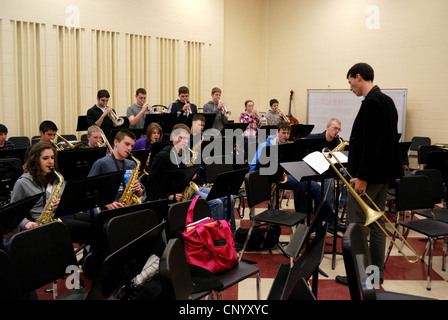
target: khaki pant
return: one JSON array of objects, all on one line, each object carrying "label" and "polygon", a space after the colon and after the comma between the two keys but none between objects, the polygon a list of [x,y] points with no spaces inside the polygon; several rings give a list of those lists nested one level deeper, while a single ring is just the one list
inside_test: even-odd
[{"label": "khaki pant", "polygon": [[[386,246],[386,236],[374,221],[368,226],[370,233],[370,240],[369,245],[372,264],[377,266],[380,271],[380,277],[383,278],[383,271]],[[352,195],[349,192],[347,200],[347,225],[351,223],[358,223],[364,225],[366,219],[366,215]],[[388,188],[388,183],[384,184],[368,184],[366,192],[383,212],[385,209],[386,199]],[[385,221],[383,216],[378,221],[381,227],[385,229]],[[370,201],[364,196],[362,196],[366,203],[370,205]],[[374,206],[372,207],[376,210]]]}]

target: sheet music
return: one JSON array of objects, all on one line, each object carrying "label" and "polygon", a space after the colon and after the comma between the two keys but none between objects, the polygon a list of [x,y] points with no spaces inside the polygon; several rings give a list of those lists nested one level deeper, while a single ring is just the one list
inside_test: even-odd
[{"label": "sheet music", "polygon": [[[309,154],[305,157],[303,159],[307,164],[320,174],[321,174],[329,169],[330,165],[326,158],[325,157],[321,152],[317,151],[314,152]],[[348,160],[347,156],[341,152],[335,152],[334,155],[338,158],[341,163],[346,163]],[[338,162],[333,158],[330,159],[333,164]]]}]

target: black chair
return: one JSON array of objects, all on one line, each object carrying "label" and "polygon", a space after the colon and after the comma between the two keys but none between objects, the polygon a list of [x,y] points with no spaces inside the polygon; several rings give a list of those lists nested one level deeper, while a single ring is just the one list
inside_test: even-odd
[{"label": "black chair", "polygon": [[436,207],[432,210],[426,209],[412,210],[412,214],[418,214],[423,216],[427,218],[433,218],[448,223],[448,209],[445,204],[445,195],[443,182],[442,175],[440,171],[436,169],[425,169],[415,171],[414,175],[422,175],[426,176],[430,179],[431,189],[433,193],[433,201],[435,205],[440,203],[444,203],[443,207]]},{"label": "black chair", "polygon": [[88,141],[87,134],[82,134],[80,140],[80,142],[85,143],[83,144],[88,145]]},{"label": "black chair", "polygon": [[414,136],[411,140],[411,144],[409,150],[408,157],[409,159],[412,158],[418,162],[418,151],[420,146],[427,146],[431,145],[431,140],[429,137],[425,137]]},{"label": "black chair", "polygon": [[[372,283],[372,279],[376,279],[374,275],[368,275],[366,271],[367,267],[371,265],[370,251],[369,250],[366,236],[363,230],[362,231],[363,225],[352,223],[348,227],[342,239],[342,246],[344,262],[348,281],[351,300],[425,300],[428,298],[405,294],[381,290],[375,288],[375,285],[379,286],[379,283]],[[379,282],[379,274],[377,278]]]},{"label": "black chair", "polygon": [[418,148],[418,152],[417,156],[419,169],[424,169],[428,159],[430,153],[433,152],[440,151],[440,147],[435,145],[420,145]]},{"label": "black chair", "polygon": [[105,258],[128,243],[135,239],[162,222],[160,215],[156,214],[153,210],[149,209],[136,210],[143,205],[136,206],[131,206],[101,213],[101,220],[110,213],[112,217],[107,220],[100,222],[98,217],[96,223],[101,225],[93,231],[94,239],[91,246],[90,251],[83,261],[83,269],[86,276],[93,279],[97,277],[98,273]]},{"label": "black chair", "polygon": [[17,286],[16,285],[17,280],[12,263],[8,254],[4,251],[0,249],[0,271],[1,269],[0,276],[0,301],[9,300],[16,300],[20,299],[20,294]]},{"label": "black chair", "polygon": [[[18,289],[21,297],[27,296],[43,286],[56,281],[66,276],[68,266],[77,269],[78,265],[76,258],[69,231],[63,223],[57,222],[52,222],[31,229],[19,232],[13,235],[5,249],[9,254],[16,276]],[[55,289],[53,293],[55,299],[83,299],[87,294],[87,289],[72,289],[62,296],[58,297]]]},{"label": "black chair", "polygon": [[[68,141],[77,141],[77,139],[76,135],[72,134],[61,134],[61,138],[62,137]],[[63,140],[62,139],[58,137],[57,142],[57,143],[65,141]]]},{"label": "black chair", "polygon": [[[401,179],[397,180],[396,188],[397,206],[397,211],[404,211],[422,209],[433,210],[434,206],[433,195],[429,178],[423,175],[406,176]],[[436,240],[442,236],[445,240],[448,235],[448,223],[431,218],[426,219],[417,219],[404,221],[400,221],[399,224],[408,230],[403,237],[406,237],[410,229],[411,230],[424,235],[428,238],[427,248],[421,258],[423,261],[427,252],[428,256],[427,289],[431,291],[431,283],[432,251]],[[386,255],[386,263],[392,249],[393,243],[391,242]],[[445,267],[446,247],[443,256],[443,260],[442,271]],[[395,231],[392,240],[395,241],[398,235]]]},{"label": "black chair", "polygon": [[33,136],[31,139],[31,146],[35,145],[38,141],[39,142],[41,137],[39,136]]},{"label": "black chair", "polygon": [[[232,269],[222,273],[213,276],[223,285],[213,288],[218,298],[221,299],[221,292],[242,281],[250,277],[255,275],[257,279],[257,298],[260,299],[260,293],[259,282],[260,284],[259,268],[243,262],[239,262]],[[187,212],[192,200],[187,201],[174,204],[170,207],[168,214],[166,235],[168,240],[176,238],[180,240],[183,245],[182,232],[184,231]],[[193,220],[196,221],[207,217],[211,217],[210,207],[205,199],[198,199],[194,208],[193,215],[194,216]],[[196,281],[200,280],[201,275],[200,274]],[[195,289],[193,292],[196,293]]]},{"label": "black chair", "polygon": [[102,264],[98,277],[94,280],[85,300],[105,300],[128,299],[132,293],[131,280],[140,273],[146,262],[151,255],[161,256],[165,248],[165,244],[162,236],[165,226],[165,222],[162,222],[124,245],[106,257]]},{"label": "black chair", "polygon": [[[293,234],[292,227],[297,225],[307,217],[307,213],[294,212],[270,208],[260,213],[255,214],[255,206],[271,200],[269,177],[266,175],[260,175],[258,170],[247,174],[245,178],[245,183],[248,205],[250,209],[250,215],[251,225],[239,257],[240,262],[243,257],[249,239],[256,222],[257,223],[264,223],[270,225],[272,224],[289,227],[291,238]],[[280,248],[281,244],[276,243]]]},{"label": "black chair", "polygon": [[[327,230],[327,226],[326,224],[317,231],[315,236],[311,242],[306,248],[304,252],[294,263],[291,269],[288,264],[280,265],[268,296],[268,300],[295,300],[310,299],[315,300],[317,296],[317,289],[319,269],[320,264],[324,256],[325,242]],[[307,283],[307,281],[312,277],[313,290],[312,291]]]},{"label": "black chair", "polygon": [[110,254],[122,247],[125,244],[129,243],[161,222],[159,217],[153,210],[147,209],[145,210],[141,210],[115,217],[106,222],[104,226],[105,235],[107,240],[107,252]]},{"label": "black chair", "polygon": [[17,148],[28,148],[30,145],[31,147],[31,142],[28,136],[14,136],[9,138],[8,139],[8,140],[14,143],[14,147]]},{"label": "black chair", "polygon": [[162,289],[163,298],[169,300],[192,300],[194,296],[192,296],[194,285],[186,258],[184,248],[180,240],[174,237],[173,239],[169,240],[162,256],[160,259],[159,268],[159,272]]}]

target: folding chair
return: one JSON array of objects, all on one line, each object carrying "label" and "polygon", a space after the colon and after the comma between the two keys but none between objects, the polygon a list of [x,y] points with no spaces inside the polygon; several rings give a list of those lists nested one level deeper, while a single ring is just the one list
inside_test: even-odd
[{"label": "folding chair", "polygon": [[31,142],[28,136],[14,136],[9,138],[8,139],[8,140],[14,143],[14,147],[17,148],[27,148],[31,146]]},{"label": "folding chair", "polygon": [[[374,283],[372,284],[371,278],[375,279],[371,274],[367,274],[366,270],[371,264],[370,252],[368,248],[367,239],[365,234],[362,230],[363,226],[359,224],[351,223],[347,229],[342,239],[342,245],[344,262],[348,281],[351,300],[425,300],[428,298],[376,289]],[[378,275],[377,280],[380,280]]]},{"label": "folding chair", "polygon": [[[396,187],[397,207],[397,211],[403,211],[421,209],[433,210],[434,206],[433,197],[429,177],[418,174],[417,176],[406,176],[397,181]],[[435,244],[435,240],[441,237],[444,237],[444,250],[442,266],[443,271],[445,268],[446,249],[447,244],[446,240],[448,235],[448,223],[443,222],[432,218],[426,219],[416,219],[408,221],[400,221],[399,224],[408,229],[404,236],[406,237],[410,230],[425,235],[428,239],[428,243],[424,253],[421,258],[423,262],[427,252],[428,256],[427,289],[431,291],[431,282],[432,254],[432,250]],[[386,263],[391,251],[393,244],[391,242],[386,255]],[[394,242],[397,236],[395,231],[392,239]]]},{"label": "folding chair", "polygon": [[131,292],[131,280],[140,273],[149,257],[153,254],[161,256],[165,248],[165,244],[162,236],[165,226],[165,222],[162,222],[134,239],[126,243],[121,247],[106,257],[101,265],[101,268],[97,277],[93,282],[91,287],[85,300],[105,300],[128,299]]},{"label": "folding chair", "polygon": [[[16,233],[11,238],[6,248],[11,260],[12,265],[16,274],[18,289],[21,297],[25,296],[50,283],[54,283],[67,275],[68,266],[77,270],[78,266],[74,250],[68,229],[63,223],[57,222],[52,222],[34,228]],[[54,285],[53,295],[55,299],[84,299],[87,294],[87,290],[83,289],[72,289],[62,296],[58,297],[56,288]]]},{"label": "folding chair", "polygon": [[[257,279],[257,299],[260,299],[260,289],[259,287],[260,283],[259,268],[243,262],[239,262],[232,269],[222,273],[214,275],[215,278],[221,282],[222,286],[213,288],[218,298],[221,299],[221,292],[242,281],[250,277],[255,275]],[[188,210],[192,200],[187,201],[174,204],[170,207],[168,214],[167,227],[167,238],[168,240],[176,238],[180,240],[183,245],[182,233],[185,228],[185,223]],[[196,221],[207,217],[211,217],[210,207],[205,199],[198,199],[194,208],[193,215],[193,220]],[[200,274],[198,279],[200,281]]]},{"label": "folding chair", "polygon": [[[307,217],[306,213],[293,212],[270,208],[263,211],[261,213],[255,214],[255,206],[270,200],[271,198],[269,180],[267,175],[260,175],[258,170],[247,174],[245,178],[245,184],[246,188],[248,205],[250,209],[250,215],[251,225],[239,257],[240,262],[241,261],[245,252],[249,238],[256,223],[276,224],[277,225],[289,227],[291,239],[293,234],[292,227],[297,225]],[[276,243],[280,247],[280,243]]]},{"label": "folding chair", "polygon": [[[173,300],[193,300],[193,292],[194,284],[190,273],[183,246],[180,240],[174,237],[173,239],[169,240],[164,252],[160,259],[159,268],[159,272],[163,296],[164,299]],[[202,298],[202,295],[196,298]],[[209,293],[208,291],[204,296]]]},{"label": "folding chair", "polygon": [[[268,296],[268,300],[296,300],[306,298],[316,299],[317,295],[317,286],[318,282],[319,266],[324,256],[324,252],[327,229],[327,225],[326,224],[317,231],[315,236],[311,242],[306,248],[304,252],[293,265],[291,269],[287,264],[280,265],[272,286]],[[306,283],[312,276],[313,289],[310,296],[310,291],[308,284]],[[304,281],[305,281],[306,286],[302,286]]]}]

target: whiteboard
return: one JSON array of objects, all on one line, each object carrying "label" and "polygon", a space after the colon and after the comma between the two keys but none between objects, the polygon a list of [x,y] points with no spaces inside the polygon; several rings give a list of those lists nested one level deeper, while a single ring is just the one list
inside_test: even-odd
[{"label": "whiteboard", "polygon": [[[364,97],[357,97],[354,93],[349,90],[341,89],[329,90],[309,89],[307,95],[307,124],[315,124],[312,133],[320,133],[326,130],[327,121],[331,118],[338,118],[342,123],[342,130],[339,135],[344,140],[349,140],[352,127],[354,121]],[[407,97],[407,89],[381,89],[383,93],[391,97],[395,104],[398,114],[398,133],[402,133],[400,141],[403,141],[405,133],[405,121]]]}]

